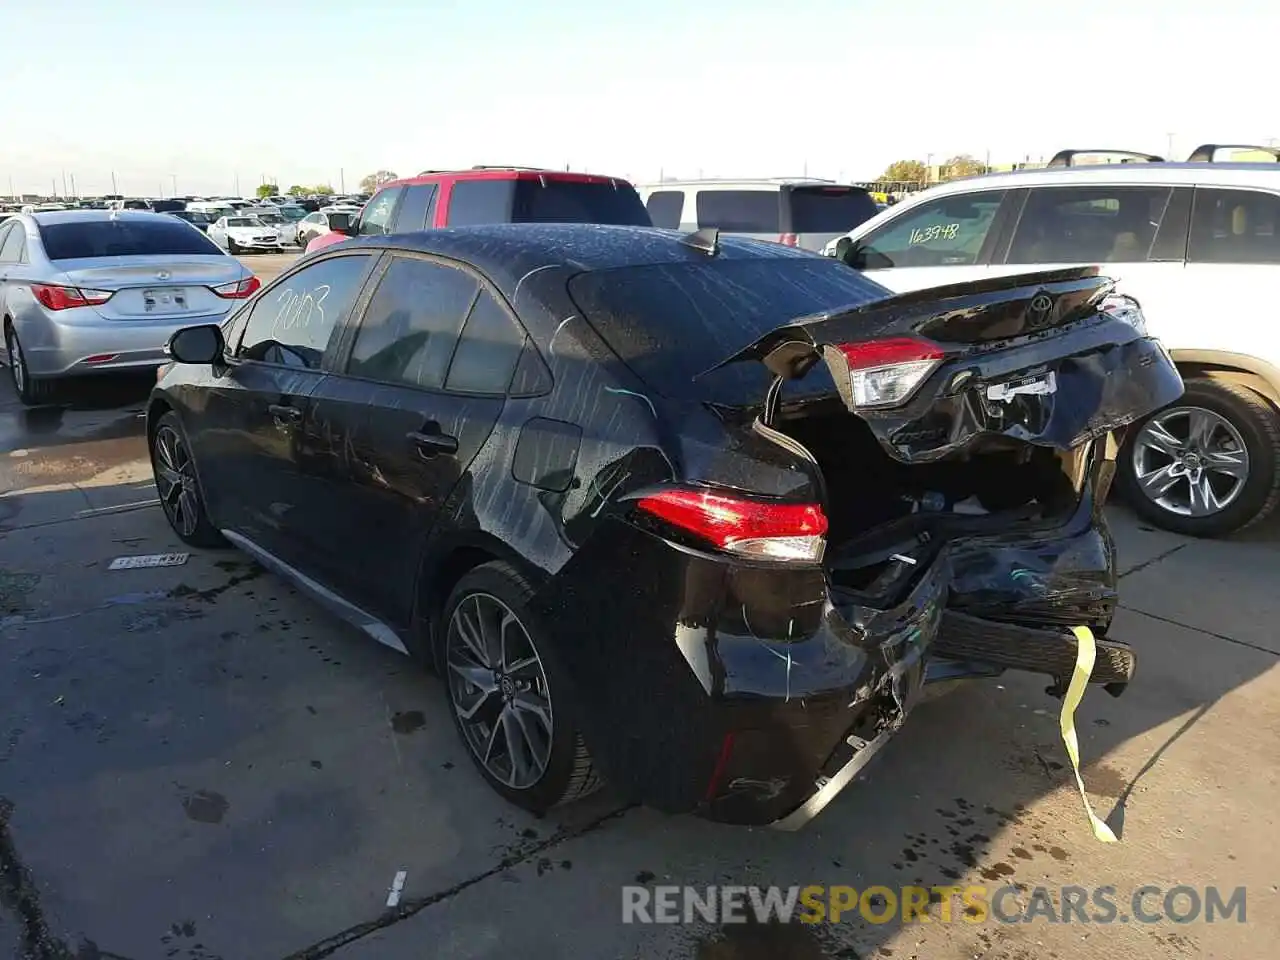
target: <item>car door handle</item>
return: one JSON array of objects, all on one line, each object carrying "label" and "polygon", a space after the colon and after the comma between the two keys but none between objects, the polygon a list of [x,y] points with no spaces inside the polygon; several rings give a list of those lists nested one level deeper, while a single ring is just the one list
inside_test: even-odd
[{"label": "car door handle", "polygon": [[283,421],[290,423],[297,423],[301,421],[303,417],[303,412],[299,409],[292,406],[280,404],[272,404],[268,406],[268,411],[277,422]]},{"label": "car door handle", "polygon": [[421,432],[410,432],[405,436],[414,445],[420,457],[425,459],[433,457],[440,453],[451,454],[456,454],[458,447],[457,438],[438,432],[425,433]]}]

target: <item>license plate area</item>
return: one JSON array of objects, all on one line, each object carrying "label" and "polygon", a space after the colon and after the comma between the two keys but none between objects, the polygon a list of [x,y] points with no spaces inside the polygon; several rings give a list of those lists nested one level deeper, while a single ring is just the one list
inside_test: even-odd
[{"label": "license plate area", "polygon": [[187,292],[184,288],[154,288],[142,290],[143,305],[146,312],[162,312],[168,310],[186,310],[188,305]]},{"label": "license plate area", "polygon": [[988,401],[999,403],[1008,403],[1020,396],[1045,396],[1054,394],[1058,390],[1055,371],[1047,371],[1043,373],[1010,380],[999,383],[989,384],[986,388],[985,395]]}]

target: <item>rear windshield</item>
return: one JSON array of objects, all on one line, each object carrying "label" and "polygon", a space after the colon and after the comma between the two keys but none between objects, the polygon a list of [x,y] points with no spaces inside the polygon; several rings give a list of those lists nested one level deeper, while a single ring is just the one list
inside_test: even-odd
[{"label": "rear windshield", "polygon": [[652,226],[652,221],[636,190],[629,183],[580,182],[549,179],[543,180],[516,180],[512,219],[513,223],[588,223],[636,226]]},{"label": "rear windshield", "polygon": [[54,261],[101,257],[117,257],[159,255],[188,255],[221,254],[221,250],[201,233],[188,224],[163,215],[156,215],[154,219],[103,220],[87,220],[39,225],[40,236],[48,258]]},{"label": "rear windshield", "polygon": [[845,233],[878,213],[876,204],[867,191],[860,188],[839,186],[806,187],[794,187],[790,192],[791,233]]},{"label": "rear windshield", "polygon": [[[636,374],[662,395],[752,405],[762,399],[770,378],[762,364],[749,362],[732,365],[695,382],[694,378],[770,331],[797,318],[838,308],[858,305],[889,296],[889,291],[837,260],[791,256],[628,267],[580,274],[569,281],[569,292],[587,320]],[[798,383],[787,386],[783,397],[832,389],[823,366]]]}]

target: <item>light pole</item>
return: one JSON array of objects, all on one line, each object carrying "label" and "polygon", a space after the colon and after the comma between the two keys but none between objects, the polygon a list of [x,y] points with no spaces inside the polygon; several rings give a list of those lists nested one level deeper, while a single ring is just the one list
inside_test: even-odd
[{"label": "light pole", "polygon": [[173,188],[173,196],[177,197],[176,176],[175,172],[170,174],[171,179],[171,183]]},{"label": "light pole", "polygon": [[1175,133],[1169,132],[1167,135],[1167,148],[1166,155],[1167,159],[1173,160],[1173,144]]}]

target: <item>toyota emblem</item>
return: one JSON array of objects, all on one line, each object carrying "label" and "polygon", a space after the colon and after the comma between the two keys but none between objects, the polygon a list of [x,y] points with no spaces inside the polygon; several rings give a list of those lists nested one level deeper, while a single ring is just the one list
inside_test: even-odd
[{"label": "toyota emblem", "polygon": [[166,270],[159,270],[155,275],[157,280],[166,280],[170,279],[172,275],[170,271]]},{"label": "toyota emblem", "polygon": [[1026,320],[1028,327],[1038,328],[1047,322],[1054,305],[1052,297],[1045,293],[1039,293],[1032,298],[1028,306]]}]

